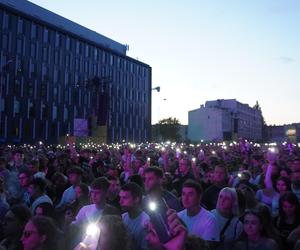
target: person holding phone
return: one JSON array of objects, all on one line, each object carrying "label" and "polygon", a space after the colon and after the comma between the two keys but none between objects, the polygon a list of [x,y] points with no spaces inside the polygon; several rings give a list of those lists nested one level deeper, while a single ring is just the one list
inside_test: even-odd
[{"label": "person holding phone", "polygon": [[148,230],[147,234],[146,239],[150,248],[160,250],[158,249],[171,250],[181,250],[188,249],[187,247],[186,249],[187,243],[187,230],[185,226],[179,218],[175,210],[171,209],[168,209],[167,213],[167,217],[168,227],[170,231],[171,237],[167,242],[163,243],[160,241],[159,236],[155,229],[155,228],[151,222],[147,224],[147,230]]},{"label": "person holding phone", "polygon": [[142,203],[143,207],[146,212],[148,211],[148,205],[150,200],[163,198],[166,202],[168,207],[177,211],[177,212],[182,210],[181,204],[180,203],[176,196],[162,187],[163,181],[163,170],[157,167],[148,167],[145,171],[144,173],[145,177],[145,189],[147,194]]}]

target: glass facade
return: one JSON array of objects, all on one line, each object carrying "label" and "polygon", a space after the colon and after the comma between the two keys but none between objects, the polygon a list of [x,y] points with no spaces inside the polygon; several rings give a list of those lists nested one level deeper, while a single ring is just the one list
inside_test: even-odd
[{"label": "glass facade", "polygon": [[[1,6],[0,13],[0,25],[1,29],[0,44],[0,136],[0,142],[13,143],[30,143],[40,140],[55,144],[61,136],[74,135],[74,119],[84,119],[91,121],[93,116],[97,118],[94,127],[106,127],[106,142],[119,142],[123,140],[138,142],[150,140],[151,114],[151,70],[150,66],[88,40],[84,40],[75,34],[56,27],[48,23],[33,19],[25,14],[13,10],[6,6]],[[89,135],[94,136],[91,124]]]}]

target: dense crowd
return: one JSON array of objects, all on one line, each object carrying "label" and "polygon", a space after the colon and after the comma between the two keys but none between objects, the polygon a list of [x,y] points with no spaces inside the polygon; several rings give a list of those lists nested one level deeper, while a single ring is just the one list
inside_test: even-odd
[{"label": "dense crowd", "polygon": [[35,145],[4,145],[0,146],[0,249],[50,250],[63,249],[95,249],[108,250],[131,249],[135,250],[158,249],[178,250],[189,249],[243,249],[247,250],[276,249],[299,250],[300,244],[300,146],[289,142],[281,144],[257,144],[242,139],[237,142],[217,143],[183,144],[167,142],[159,143],[132,144],[128,143],[110,145],[87,143],[76,146],[72,144],[51,146],[45,146],[41,141]]}]

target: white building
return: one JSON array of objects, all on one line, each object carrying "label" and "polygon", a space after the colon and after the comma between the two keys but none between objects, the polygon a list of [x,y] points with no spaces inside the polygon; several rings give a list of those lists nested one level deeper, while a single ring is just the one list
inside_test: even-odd
[{"label": "white building", "polygon": [[199,140],[214,141],[230,140],[242,137],[251,140],[258,141],[262,139],[262,115],[260,109],[252,108],[247,104],[242,104],[234,99],[222,100],[208,101],[198,109],[189,111],[188,118],[188,138],[193,141],[201,141]]}]

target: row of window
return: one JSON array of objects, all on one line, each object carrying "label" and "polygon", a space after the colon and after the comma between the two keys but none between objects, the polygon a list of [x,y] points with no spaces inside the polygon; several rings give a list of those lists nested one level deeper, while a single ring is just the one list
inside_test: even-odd
[{"label": "row of window", "polygon": [[[76,38],[67,35],[55,30],[47,28],[46,26],[35,23],[35,22],[12,15],[4,11],[0,11],[2,18],[1,18],[3,31],[2,38],[2,47],[10,53],[14,44],[15,44],[17,53],[24,56],[26,54],[25,49],[30,50],[29,55],[34,58],[39,58],[38,54],[42,52],[42,57],[43,61],[50,61],[51,54],[55,54],[55,61],[61,62],[59,53],[65,53],[70,55],[83,57],[112,66],[116,66],[118,69],[130,72],[143,77],[148,77],[148,69],[145,67],[132,62],[130,62],[122,57],[109,53],[86,42],[80,41]],[[16,42],[12,41],[12,33],[17,32]],[[26,26],[29,31],[31,32],[26,32]],[[72,59],[68,59],[67,62]]]},{"label": "row of window", "polygon": [[[18,138],[29,138],[33,140],[39,139],[43,139],[47,140],[50,138],[54,139],[67,134],[71,132],[71,124],[67,122],[61,123],[57,122],[45,121],[40,121],[33,119],[21,119],[23,118],[15,119],[10,120],[10,126],[8,126],[8,118],[9,117],[5,116],[0,118],[0,138],[5,138],[9,137]],[[139,129],[135,128],[129,128],[111,126],[109,129],[111,136],[111,141],[121,141],[124,139],[132,141],[144,141],[147,137],[147,131],[144,126]]]},{"label": "row of window", "polygon": [[[55,85],[51,87],[49,82],[45,81],[40,83],[36,80],[30,81],[25,84],[24,78],[16,79],[14,81],[10,81],[9,75],[0,78],[1,82],[0,89],[3,97],[8,96],[15,96],[19,98],[25,97],[34,99],[40,97],[44,102],[59,103],[64,103],[68,105],[84,106],[91,107],[93,102],[91,92],[81,88],[75,88],[69,87],[67,88],[63,86]],[[112,97],[111,104],[112,112],[118,111],[128,113],[130,109],[136,113],[141,114],[146,112],[145,105],[142,110],[140,103],[148,103],[148,97],[145,92],[140,91],[126,88],[120,88],[115,92],[111,91],[110,96]]]},{"label": "row of window", "polygon": [[[66,122],[70,119],[81,117],[86,118],[87,114],[92,113],[88,111],[88,107],[85,106],[81,109],[79,109],[75,106],[72,108],[65,106],[58,106],[54,104],[50,105],[42,101],[40,102],[33,100],[29,99],[25,102],[19,103],[21,102],[14,97],[12,101],[8,101],[2,98],[0,100],[1,108],[0,112],[4,115],[5,114],[12,113],[12,118],[18,117],[22,117],[26,119],[34,118],[35,119],[42,120],[57,121],[58,117],[58,114],[62,114],[59,120]],[[119,112],[113,112],[109,113],[108,125],[117,127],[126,128],[126,127],[133,128],[133,127],[137,128],[141,127],[142,129],[145,125],[144,117],[148,117],[148,109],[146,105],[142,105],[140,106],[136,106],[134,112],[128,109],[124,110],[119,110]],[[8,110],[9,107],[13,107],[11,111]],[[125,105],[126,109],[129,106]]]},{"label": "row of window", "polygon": [[13,119],[8,123],[8,116],[2,116],[0,120],[0,138],[29,138],[33,140],[40,139],[46,140],[51,139],[56,139],[60,136],[66,135],[71,129],[71,124],[66,122],[63,123],[46,121],[40,121],[33,119],[29,120],[20,118],[18,119]]}]

